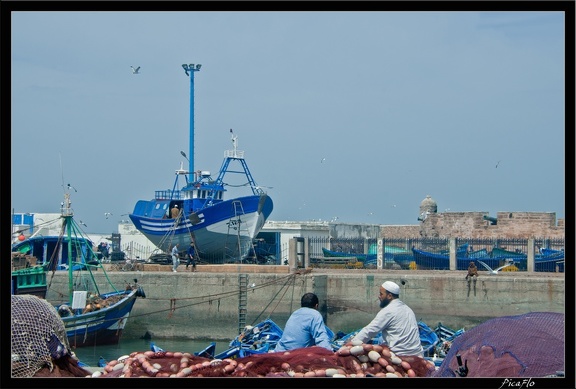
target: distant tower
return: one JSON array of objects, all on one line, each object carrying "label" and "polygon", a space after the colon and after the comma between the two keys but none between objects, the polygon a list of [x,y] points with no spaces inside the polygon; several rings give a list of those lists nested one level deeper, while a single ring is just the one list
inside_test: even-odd
[{"label": "distant tower", "polygon": [[436,201],[432,199],[430,195],[427,195],[425,199],[421,201],[420,207],[420,211],[418,219],[420,221],[424,221],[430,213],[437,213],[437,205]]}]

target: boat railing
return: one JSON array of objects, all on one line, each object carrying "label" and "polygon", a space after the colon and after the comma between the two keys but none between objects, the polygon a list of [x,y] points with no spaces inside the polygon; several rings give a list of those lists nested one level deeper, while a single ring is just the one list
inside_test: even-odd
[{"label": "boat railing", "polygon": [[169,199],[180,200],[181,198],[181,192],[179,191],[165,190],[157,190],[159,191],[155,191],[155,199],[160,200],[171,200]]},{"label": "boat railing", "polygon": [[243,159],[244,157],[244,151],[242,150],[226,150],[224,153],[224,157],[227,158],[234,158]]}]

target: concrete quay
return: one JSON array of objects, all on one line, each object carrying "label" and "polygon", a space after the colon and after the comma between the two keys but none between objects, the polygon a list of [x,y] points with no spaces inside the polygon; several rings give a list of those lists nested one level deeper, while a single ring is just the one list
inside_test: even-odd
[{"label": "concrete quay", "polygon": [[[321,269],[317,268],[291,269],[287,266],[247,265],[238,264],[216,265],[198,265],[198,272],[188,272],[182,264],[177,273],[172,273],[170,265],[144,264],[144,271],[106,271],[110,280],[120,287],[136,278],[146,293],[146,298],[137,299],[124,333],[126,338],[139,338],[148,332],[154,337],[177,337],[195,339],[232,340],[243,326],[257,323],[269,317],[282,328],[292,311],[300,307],[300,297],[307,292],[315,292],[320,298],[320,309],[326,323],[334,332],[355,330],[369,323],[379,309],[378,290],[382,281],[391,280],[401,285],[400,298],[413,309],[418,319],[433,327],[439,322],[454,329],[470,328],[494,317],[517,315],[532,312],[565,312],[565,273],[503,272],[493,275],[481,271],[475,286],[465,281],[466,271],[440,271],[368,269]],[[47,298],[52,303],[60,303],[67,290],[67,272],[55,272]],[[105,273],[96,271],[93,276],[103,289],[106,284]]]}]

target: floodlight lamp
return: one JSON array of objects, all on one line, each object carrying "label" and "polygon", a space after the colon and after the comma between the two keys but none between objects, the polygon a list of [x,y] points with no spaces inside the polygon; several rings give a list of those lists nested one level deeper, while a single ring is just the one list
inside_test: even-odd
[{"label": "floodlight lamp", "polygon": [[186,64],[182,64],[183,69],[186,71],[188,70],[188,65]]},{"label": "floodlight lamp", "polygon": [[202,65],[201,64],[197,64],[196,66],[196,70],[200,70],[200,69]]}]

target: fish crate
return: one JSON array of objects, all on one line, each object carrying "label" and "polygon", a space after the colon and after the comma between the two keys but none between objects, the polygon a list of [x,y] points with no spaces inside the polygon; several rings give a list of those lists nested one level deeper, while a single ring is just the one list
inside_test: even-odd
[{"label": "fish crate", "polygon": [[13,272],[13,277],[16,276],[17,283],[16,286],[18,289],[33,288],[44,286],[46,286],[46,272],[43,266],[33,266],[29,267],[20,269]]},{"label": "fish crate", "polygon": [[36,266],[37,262],[37,258],[33,256],[23,254],[19,253],[12,253],[12,271],[24,269],[30,267]]}]

